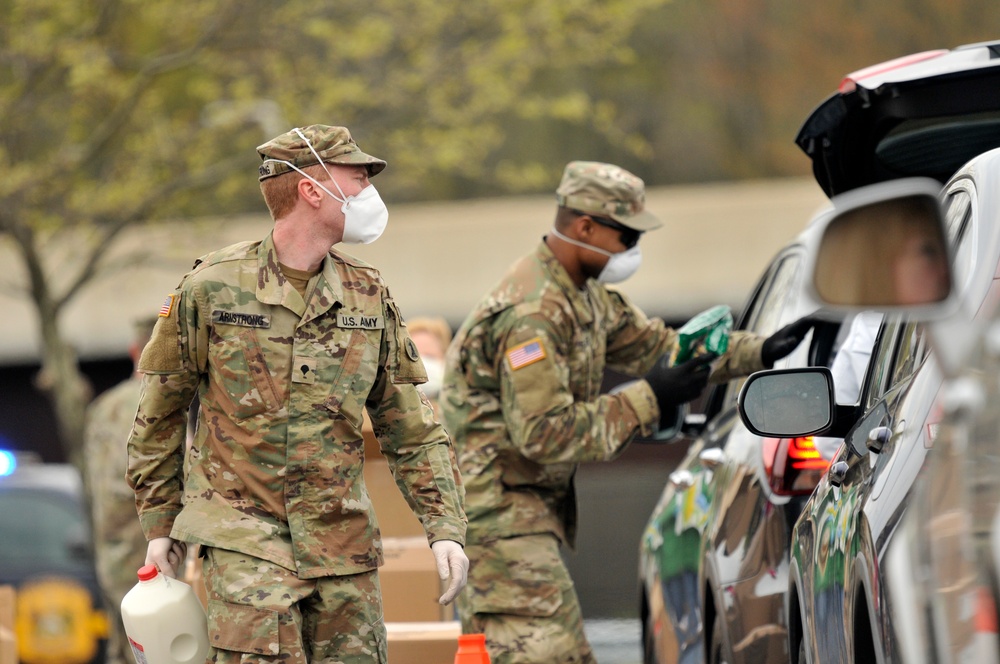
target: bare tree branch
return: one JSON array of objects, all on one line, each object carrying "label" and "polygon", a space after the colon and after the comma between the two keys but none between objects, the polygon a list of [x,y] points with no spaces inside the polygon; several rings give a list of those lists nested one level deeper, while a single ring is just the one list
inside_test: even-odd
[{"label": "bare tree branch", "polygon": [[100,224],[102,232],[92,248],[81,270],[71,282],[64,293],[53,301],[54,310],[58,312],[88,283],[100,272],[105,249],[125,228],[145,221],[162,202],[179,191],[190,190],[214,184],[238,169],[246,167],[249,158],[243,157],[236,157],[217,163],[197,173],[183,175],[170,181],[143,198],[135,209],[113,220]]},{"label": "bare tree branch", "polygon": [[215,20],[208,25],[193,45],[187,49],[174,53],[164,54],[152,59],[137,73],[129,91],[117,105],[114,110],[91,134],[89,140],[82,150],[76,151],[70,160],[76,164],[86,163],[102,152],[111,140],[125,124],[126,119],[131,117],[138,102],[153,83],[157,77],[183,68],[195,62],[200,54],[230,21],[237,11],[237,2],[231,2],[215,16]]}]

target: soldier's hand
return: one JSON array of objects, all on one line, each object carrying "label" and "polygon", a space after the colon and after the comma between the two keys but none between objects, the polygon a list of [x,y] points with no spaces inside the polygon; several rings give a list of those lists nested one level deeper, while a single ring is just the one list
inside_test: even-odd
[{"label": "soldier's hand", "polygon": [[186,557],[186,543],[167,537],[153,538],[148,543],[145,564],[154,564],[161,573],[171,578],[177,578],[177,573]]},{"label": "soldier's hand", "polygon": [[431,548],[434,555],[439,576],[442,581],[450,579],[448,587],[444,593],[439,599],[440,604],[445,605],[450,604],[466,584],[469,566],[469,561],[461,545],[451,540],[440,540],[432,543]]},{"label": "soldier's hand", "polygon": [[710,364],[717,356],[711,353],[697,356],[677,366],[669,367],[669,353],[662,356],[644,378],[650,385],[655,395],[662,414],[671,413],[676,406],[690,401],[698,397],[707,384],[711,369]]},{"label": "soldier's hand", "polygon": [[805,316],[790,324],[783,327],[766,339],[762,346],[761,359],[764,366],[769,368],[773,366],[774,362],[787,356],[799,345],[806,335],[816,325],[817,320],[810,316]]}]

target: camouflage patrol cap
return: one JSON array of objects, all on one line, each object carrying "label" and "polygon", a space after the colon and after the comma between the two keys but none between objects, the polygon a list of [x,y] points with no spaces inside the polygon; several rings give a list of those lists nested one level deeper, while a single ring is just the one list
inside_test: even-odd
[{"label": "camouflage patrol cap", "polygon": [[313,150],[326,162],[336,164],[367,166],[370,178],[379,173],[386,167],[386,162],[362,152],[353,139],[348,129],[344,127],[321,125],[312,125],[298,130],[311,142],[313,151],[297,132],[293,129],[257,147],[257,152],[265,162],[259,168],[259,181],[289,172],[293,169],[280,161],[265,161],[269,159],[287,161],[300,169],[319,163]]},{"label": "camouflage patrol cap", "polygon": [[569,163],[565,168],[561,183],[556,191],[557,202],[561,206],[589,214],[610,218],[630,228],[642,232],[659,228],[663,224],[656,216],[645,210],[644,184],[642,180],[619,166],[599,162],[575,161]]}]

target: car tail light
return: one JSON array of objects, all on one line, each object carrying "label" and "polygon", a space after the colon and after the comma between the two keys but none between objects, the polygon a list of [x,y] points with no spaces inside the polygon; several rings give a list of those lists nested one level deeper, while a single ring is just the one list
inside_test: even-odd
[{"label": "car tail light", "polygon": [[765,438],[762,442],[762,454],[764,467],[771,489],[779,495],[803,495],[811,493],[828,467],[830,462],[824,459],[816,448],[812,436],[792,438]]}]

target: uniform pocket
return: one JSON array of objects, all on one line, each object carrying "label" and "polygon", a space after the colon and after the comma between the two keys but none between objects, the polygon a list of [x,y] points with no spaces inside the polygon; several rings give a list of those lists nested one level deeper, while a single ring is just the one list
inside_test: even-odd
[{"label": "uniform pocket", "polygon": [[253,330],[243,330],[237,335],[219,342],[214,350],[213,366],[218,380],[214,382],[220,386],[232,406],[232,416],[237,419],[245,419],[266,412],[277,410],[279,402],[271,375],[262,350]]},{"label": "uniform pocket", "polygon": [[208,627],[210,644],[216,648],[230,651],[271,656],[276,656],[280,653],[279,630],[279,614],[272,610],[214,600],[208,600]]},{"label": "uniform pocket", "polygon": [[542,582],[527,584],[515,579],[509,579],[495,583],[482,594],[476,595],[471,602],[473,613],[504,614],[531,617],[549,617],[555,614],[562,604],[562,590],[554,584]]},{"label": "uniform pocket", "polygon": [[427,382],[428,376],[415,344],[410,337],[404,321],[395,302],[387,297],[386,302],[392,323],[388,327],[391,354],[391,374],[393,383],[403,383],[422,384]]},{"label": "uniform pocket", "polygon": [[331,384],[331,393],[324,405],[331,412],[342,417],[356,428],[360,428],[362,424],[364,405],[374,383],[375,363],[373,359],[367,358],[369,345],[368,336],[364,331],[355,330],[351,335],[347,351]]},{"label": "uniform pocket", "polygon": [[378,623],[372,626],[377,648],[377,664],[387,664],[388,660],[388,642],[386,629],[383,621],[379,621]]},{"label": "uniform pocket", "polygon": [[469,575],[467,594],[473,613],[500,614],[534,617],[550,617],[563,605],[564,592],[573,586],[558,552],[558,540],[552,535],[544,534],[497,540],[488,546],[477,546],[469,555],[476,558]]}]

